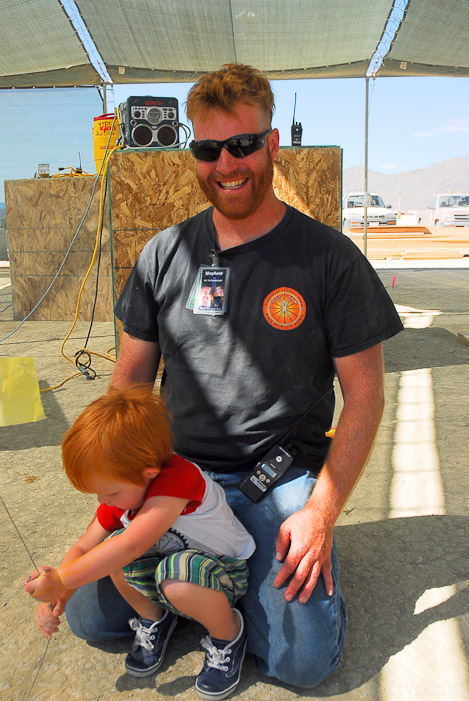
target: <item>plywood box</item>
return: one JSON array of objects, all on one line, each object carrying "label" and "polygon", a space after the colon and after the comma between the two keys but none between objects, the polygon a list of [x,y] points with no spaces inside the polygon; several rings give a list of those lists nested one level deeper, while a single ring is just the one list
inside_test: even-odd
[{"label": "plywood box", "polygon": [[[95,176],[6,181],[5,190],[12,282],[14,320],[21,320],[33,309],[56,277],[48,294],[31,316],[32,320],[74,320],[80,288],[93,257],[97,235],[99,208],[99,183],[86,219],[80,227],[95,181]],[[109,203],[104,206],[104,213],[98,289],[94,318],[98,321],[113,320],[113,306],[138,255],[146,242],[160,231],[205,209],[209,204],[197,184],[196,163],[188,150],[124,149],[111,155],[109,170]],[[304,147],[300,148],[281,148],[275,163],[274,187],[279,198],[307,214],[336,228],[340,228],[341,208],[342,153],[339,147]],[[96,291],[97,257],[82,293],[78,319],[90,320]],[[64,258],[78,228],[78,234],[64,263]]]},{"label": "plywood box", "polygon": [[[50,287],[50,291],[29,318],[33,320],[74,320],[80,289],[93,258],[97,234],[99,203],[99,182],[86,218],[80,226],[92,194],[95,176],[41,179],[14,180],[5,182],[5,197],[7,218],[14,320],[22,320],[35,307]],[[94,317],[96,321],[112,321],[112,282],[108,218],[106,210],[104,215],[99,266],[99,282]],[[96,291],[97,257],[82,293],[78,316],[79,320],[90,320]]]},{"label": "plywood box", "polygon": [[[189,151],[124,150],[113,153],[110,162],[111,220],[112,238],[112,254],[114,281],[114,298],[117,299],[140,252],[146,242],[160,231],[200,212],[210,205],[198,186],[196,175],[196,163]],[[303,212],[335,228],[341,227],[342,150],[338,147],[304,147],[300,148],[281,148],[274,164],[274,188],[279,198]],[[118,341],[122,332],[120,322],[116,320]]]}]

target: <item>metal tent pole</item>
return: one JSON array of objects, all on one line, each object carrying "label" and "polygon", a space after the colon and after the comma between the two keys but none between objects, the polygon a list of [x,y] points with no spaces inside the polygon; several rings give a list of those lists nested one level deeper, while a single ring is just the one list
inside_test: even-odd
[{"label": "metal tent pole", "polygon": [[367,208],[369,196],[368,195],[368,104],[369,80],[368,76],[365,76],[366,92],[365,121],[365,151],[364,174],[364,250],[364,254],[366,258],[367,256]]},{"label": "metal tent pole", "polygon": [[106,83],[103,83],[102,88],[103,92],[103,96],[102,100],[103,104],[103,114],[107,114],[107,96]]}]

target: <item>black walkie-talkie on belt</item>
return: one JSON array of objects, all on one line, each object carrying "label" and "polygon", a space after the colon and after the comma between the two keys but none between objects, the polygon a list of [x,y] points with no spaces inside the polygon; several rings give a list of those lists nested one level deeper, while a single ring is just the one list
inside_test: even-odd
[{"label": "black walkie-talkie on belt", "polygon": [[280,444],[275,444],[255,466],[242,477],[237,486],[246,496],[254,502],[259,501],[264,494],[283,476],[292,463],[298,452],[292,445],[288,439],[293,433],[299,424],[326,395],[332,390],[330,388],[314,401],[289,430]]},{"label": "black walkie-talkie on belt", "polygon": [[254,468],[246,473],[237,485],[240,490],[254,502],[259,501],[266,491],[276,483],[280,479],[290,466],[297,452],[295,449],[288,450],[280,445],[275,445]]}]

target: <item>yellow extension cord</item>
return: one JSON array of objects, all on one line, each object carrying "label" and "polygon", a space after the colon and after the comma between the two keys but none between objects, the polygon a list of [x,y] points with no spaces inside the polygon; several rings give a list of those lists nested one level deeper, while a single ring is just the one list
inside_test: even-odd
[{"label": "yellow extension cord", "polygon": [[[104,194],[106,173],[110,157],[114,151],[123,148],[119,145],[111,149],[105,157],[102,169],[103,173],[100,192],[99,211],[96,240],[91,262],[86,273],[80,288],[77,301],[75,315],[72,325],[62,343],[61,348],[61,353],[64,358],[76,366],[78,361],[78,357],[80,353],[97,356],[115,363],[117,358],[108,355],[110,348],[106,355],[93,351],[81,347],[75,354],[75,359],[68,357],[63,349],[77,323],[83,290],[89,276],[94,265],[99,248],[100,234],[103,216]],[[42,392],[50,391],[61,387],[64,383],[73,378],[83,374],[79,371],[65,378],[59,383],[51,387],[40,390]],[[57,174],[51,177],[65,177],[65,175]],[[88,175],[84,173],[76,173],[75,176]]]},{"label": "yellow extension cord", "polygon": [[[75,354],[75,359],[70,358],[65,354],[64,349],[65,345],[71,334],[78,320],[78,316],[81,302],[81,298],[84,287],[93,267],[99,248],[100,231],[103,214],[105,180],[109,159],[113,152],[124,147],[119,145],[110,150],[105,157],[103,164],[102,171],[103,175],[101,185],[98,222],[97,232],[95,246],[93,253],[92,259],[81,286],[79,292],[74,320],[70,329],[62,343],[61,350],[62,356],[71,363],[78,367],[79,354],[84,353],[89,356],[94,355],[115,363],[117,358],[107,355],[112,348],[107,351],[105,355],[83,348],[78,349]],[[40,390],[42,392],[50,391],[61,387],[64,383],[73,378],[83,374],[80,370],[64,379],[59,383],[51,387]],[[78,172],[72,168],[70,174],[57,173],[51,177],[60,177],[90,175],[82,171]],[[186,144],[189,137],[189,135],[185,127],[181,124],[184,129],[186,136]],[[118,122],[120,122],[120,116],[119,109],[116,108]]]}]

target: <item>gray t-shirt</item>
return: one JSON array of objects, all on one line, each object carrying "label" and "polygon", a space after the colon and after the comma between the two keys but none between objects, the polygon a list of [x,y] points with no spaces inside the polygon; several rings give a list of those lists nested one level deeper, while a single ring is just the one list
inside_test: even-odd
[{"label": "gray t-shirt", "polygon": [[195,315],[186,305],[200,265],[211,265],[210,252],[216,247],[211,208],[154,236],[145,246],[126,283],[115,310],[127,333],[139,339],[158,342],[165,362],[164,395],[172,415],[175,451],[206,469],[222,472],[247,469],[294,426],[292,439],[299,454],[294,463],[316,472],[321,468],[329,443],[324,433],[330,428],[334,409],[333,381],[335,373],[332,358],[350,355],[373,346],[403,329],[392,301],[371,265],[356,246],[344,235],[288,207],[282,221],[269,233],[248,243],[219,252],[219,265],[231,269],[224,316]]}]

